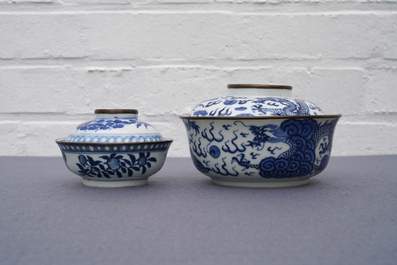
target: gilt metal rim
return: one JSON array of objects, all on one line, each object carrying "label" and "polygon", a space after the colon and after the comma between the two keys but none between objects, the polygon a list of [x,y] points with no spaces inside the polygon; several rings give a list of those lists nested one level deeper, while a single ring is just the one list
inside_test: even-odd
[{"label": "gilt metal rim", "polygon": [[339,114],[335,114],[337,115],[308,115],[286,116],[213,116],[196,116],[180,115],[179,117],[180,119],[201,120],[256,120],[287,119],[309,119],[316,118],[314,119],[323,118],[339,118],[343,115]]},{"label": "gilt metal rim", "polygon": [[134,109],[96,109],[95,112],[95,114],[138,114],[138,110]]},{"label": "gilt metal rim", "polygon": [[292,90],[292,86],[284,85],[280,85],[262,84],[228,84],[228,89],[281,89]]}]

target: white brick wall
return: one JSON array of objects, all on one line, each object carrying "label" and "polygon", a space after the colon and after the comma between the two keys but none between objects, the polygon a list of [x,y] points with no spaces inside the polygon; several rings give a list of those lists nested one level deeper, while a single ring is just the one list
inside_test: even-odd
[{"label": "white brick wall", "polygon": [[0,151],[0,155],[21,156],[61,156],[54,139],[66,136],[78,124],[93,117],[93,111],[98,108],[137,108],[141,119],[152,124],[166,137],[175,139],[168,155],[173,156],[189,156],[183,123],[177,116],[185,113],[199,101],[226,94],[226,86],[230,83],[271,83],[293,85],[293,96],[317,103],[328,114],[344,114],[336,130],[333,155],[370,155],[397,154],[397,90],[397,0],[342,0],[337,1],[319,0],[154,0],[141,1],[123,0],[0,0]]}]

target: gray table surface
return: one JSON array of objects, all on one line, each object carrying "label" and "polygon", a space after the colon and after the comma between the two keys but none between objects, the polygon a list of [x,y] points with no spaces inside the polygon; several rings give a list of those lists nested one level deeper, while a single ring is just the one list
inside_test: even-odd
[{"label": "gray table surface", "polygon": [[21,157],[0,157],[0,264],[229,264],[397,264],[397,156],[372,156],[368,157],[333,157],[325,171],[312,179],[308,185],[294,188],[266,189],[229,188],[212,184],[210,179],[197,171],[189,158],[168,158],[162,170],[150,178],[148,186],[132,188],[112,189],[87,188],[82,185],[81,179],[68,171],[61,157],[49,158]]}]

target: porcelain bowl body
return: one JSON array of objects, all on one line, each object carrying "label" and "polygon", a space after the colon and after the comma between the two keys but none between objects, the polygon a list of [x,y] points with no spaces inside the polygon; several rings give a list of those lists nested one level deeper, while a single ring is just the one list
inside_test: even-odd
[{"label": "porcelain bowl body", "polygon": [[331,155],[333,136],[336,124],[340,115],[295,116],[283,117],[191,117],[187,115],[179,117],[184,121],[187,132],[191,157],[196,168],[202,173],[212,178],[213,183],[228,186],[251,187],[283,187],[303,185],[308,183],[309,179],[323,171],[326,167]]},{"label": "porcelain bowl body", "polygon": [[100,187],[125,187],[146,185],[148,182],[148,178],[160,170],[164,164],[168,150],[173,140],[166,140],[154,142],[132,143],[85,143],[69,142],[64,139],[60,139],[56,141],[61,151],[64,161],[68,169],[75,174],[83,178],[83,184],[87,186]]}]

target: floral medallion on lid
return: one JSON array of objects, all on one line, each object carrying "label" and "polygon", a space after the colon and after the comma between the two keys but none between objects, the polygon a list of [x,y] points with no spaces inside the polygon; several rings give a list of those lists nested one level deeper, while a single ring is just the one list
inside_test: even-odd
[{"label": "floral medallion on lid", "polygon": [[148,178],[159,171],[162,167],[165,161],[172,139],[164,139],[162,135],[151,125],[137,119],[138,111],[134,109],[97,109],[93,120],[78,125],[75,131],[64,138],[57,139],[56,141],[62,153],[65,164],[70,171],[82,178],[84,186],[109,188],[142,186],[148,184]]},{"label": "floral medallion on lid", "polygon": [[67,138],[67,142],[81,142],[104,143],[123,143],[146,142],[155,142],[164,140],[161,134],[151,125],[145,122],[138,120],[138,111],[133,109],[127,110],[126,109],[120,110],[97,109],[95,112],[95,119],[81,124],[77,127],[75,132],[70,134]]}]

